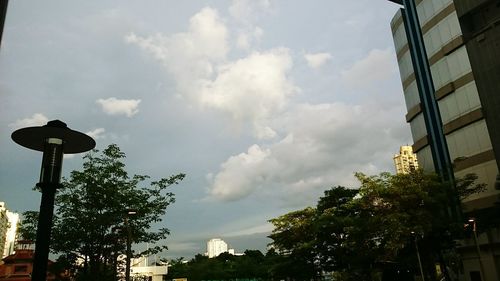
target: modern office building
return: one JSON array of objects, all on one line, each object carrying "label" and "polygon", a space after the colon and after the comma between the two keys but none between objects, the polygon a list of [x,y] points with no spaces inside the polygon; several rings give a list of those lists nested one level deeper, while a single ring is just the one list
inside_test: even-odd
[{"label": "modern office building", "polygon": [[399,154],[394,155],[393,159],[394,161],[396,172],[398,174],[406,174],[417,169],[418,169],[418,163],[416,154],[414,153],[413,152],[412,146],[402,146],[401,145]]},{"label": "modern office building", "polygon": [[[500,145],[500,13],[499,2],[495,0],[389,0],[403,5],[391,21],[391,25],[407,109],[406,119],[410,125],[413,138],[413,150],[417,155],[420,167],[428,171],[436,171],[446,179],[459,178],[471,172],[478,176],[479,181],[488,185],[484,192],[471,196],[461,203],[465,218],[474,211],[493,207],[499,201],[499,192],[495,187],[499,169]],[[481,261],[486,272],[481,280],[500,280],[500,256],[495,254],[500,241],[500,235],[488,233],[479,237],[481,259],[478,258],[474,244],[464,240],[460,249],[464,266],[464,280],[476,281],[480,275]]]}]

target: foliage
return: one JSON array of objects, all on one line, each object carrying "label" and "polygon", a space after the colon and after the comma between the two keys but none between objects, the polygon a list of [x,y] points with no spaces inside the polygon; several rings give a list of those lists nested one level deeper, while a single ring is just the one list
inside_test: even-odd
[{"label": "foliage", "polygon": [[18,224],[18,232],[20,237],[24,240],[31,241],[35,241],[36,239],[36,231],[39,213],[38,211],[26,211],[22,213],[22,219]]},{"label": "foliage", "polygon": [[264,256],[259,250],[246,250],[242,256],[234,256],[226,252],[214,258],[210,258],[199,254],[186,263],[182,258],[170,261],[170,265],[167,279],[186,278],[191,281],[208,280],[233,280],[242,279],[249,280],[253,279],[270,280],[269,261],[270,259],[268,255]]},{"label": "foliage", "polygon": [[292,212],[271,220],[270,221],[275,227],[272,233],[269,237],[273,240],[273,247],[286,257],[283,260],[284,264],[282,265],[283,269],[278,266],[274,267],[278,274],[285,269],[291,278],[302,280],[311,277],[316,277],[320,274],[316,264],[317,254],[316,245],[314,239],[315,232],[312,231],[316,210],[310,207],[302,210]]},{"label": "foliage", "polygon": [[[52,251],[74,260],[78,258],[83,262],[83,266],[78,271],[79,280],[111,280],[116,277],[117,261],[118,255],[125,254],[125,242],[128,234],[134,243],[148,243],[153,244],[162,240],[169,234],[169,230],[165,228],[155,229],[156,223],[160,222],[166,212],[166,208],[174,202],[174,194],[166,190],[169,186],[180,182],[185,177],[184,173],[143,184],[149,177],[145,175],[137,175],[129,176],[123,162],[125,155],[117,145],[112,144],[101,152],[94,150],[84,156],[83,171],[72,171],[69,179],[63,179],[62,186],[56,197],[56,214],[54,222],[51,246]],[[31,238],[29,228],[33,234],[32,218],[35,213],[25,213],[29,218],[21,228],[24,234]],[[149,249],[148,253],[139,254],[151,254],[166,249],[166,245],[157,245]],[[128,210],[133,210],[137,213],[133,216],[128,214]]]},{"label": "foliage", "polygon": [[[318,272],[335,272],[336,276],[342,280],[373,280],[380,277],[401,279],[405,273],[417,272],[415,254],[415,242],[419,245],[427,280],[434,280],[435,276],[434,262],[443,260],[442,251],[454,248],[454,239],[460,237],[462,230],[460,222],[453,220],[449,214],[451,197],[456,196],[462,199],[470,195],[484,190],[484,185],[475,184],[476,176],[470,175],[458,180],[456,190],[452,189],[450,183],[443,183],[436,175],[426,174],[422,171],[415,171],[409,174],[392,175],[388,173],[372,176],[359,173],[354,174],[360,183],[360,189],[349,189],[339,186],[326,191],[324,196],[319,200],[316,207],[292,212],[271,220],[275,228],[269,237],[273,240],[273,244],[283,257],[279,262],[284,266],[293,268],[297,265],[292,262],[298,253],[307,260],[302,265],[308,264],[315,267],[315,271],[306,271],[310,280],[316,278]],[[291,270],[286,277],[303,280],[303,277],[295,276]],[[274,264],[273,268],[280,269],[280,264]]]}]

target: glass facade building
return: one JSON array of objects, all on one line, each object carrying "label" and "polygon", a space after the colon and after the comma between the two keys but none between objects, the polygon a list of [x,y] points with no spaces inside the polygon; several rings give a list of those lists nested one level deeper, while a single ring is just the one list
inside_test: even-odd
[{"label": "glass facade building", "polygon": [[[460,178],[469,173],[477,174],[479,182],[487,184],[486,191],[471,196],[461,203],[464,219],[470,214],[478,210],[491,208],[500,201],[498,188],[500,147],[500,15],[499,2],[494,0],[399,0],[394,2],[404,5],[393,17],[391,25],[407,110],[406,121],[410,124],[413,141],[413,150],[417,155],[420,167],[428,171],[435,171],[441,174],[449,173],[451,178]],[[479,236],[481,255],[486,270],[483,280],[500,280],[500,244],[500,236],[497,231],[490,231]],[[479,264],[473,242],[464,240],[459,249],[464,267],[463,280],[473,280],[478,276]]]}]

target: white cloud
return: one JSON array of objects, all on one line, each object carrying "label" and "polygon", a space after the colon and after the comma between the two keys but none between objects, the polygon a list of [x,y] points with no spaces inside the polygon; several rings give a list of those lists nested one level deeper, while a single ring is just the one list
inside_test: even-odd
[{"label": "white cloud", "polygon": [[100,105],[102,109],[106,114],[113,115],[126,115],[127,117],[131,117],[139,112],[138,107],[141,101],[140,99],[136,100],[132,99],[126,100],[128,99],[118,99],[113,97],[106,99],[99,99],[95,102]]},{"label": "white cloud", "polygon": [[257,196],[279,196],[286,205],[300,206],[314,203],[324,190],[334,185],[357,186],[352,173],[362,171],[370,174],[393,169],[391,156],[403,141],[399,135],[400,122],[394,119],[393,109],[374,104],[366,105],[350,105],[339,103],[315,105],[301,104],[276,121],[287,135],[278,141],[265,146],[253,145],[245,152],[231,157],[222,164],[209,189],[209,198],[225,201],[233,201],[245,198],[253,194]]},{"label": "white cloud", "polygon": [[391,49],[381,50],[375,49],[370,51],[366,57],[356,62],[348,69],[341,72],[342,78],[348,85],[355,87],[368,87],[374,83],[377,83],[389,79],[398,69],[396,62],[395,55]]},{"label": "white cloud", "polygon": [[249,25],[257,20],[258,15],[263,11],[269,9],[270,5],[270,0],[233,0],[231,5],[229,8],[229,12],[232,17],[238,21]]},{"label": "white cloud", "polygon": [[91,131],[86,132],[87,135],[91,137],[95,140],[100,139],[102,139],[106,136],[102,135],[105,133],[105,129],[103,128],[98,128]]},{"label": "white cloud", "polygon": [[254,136],[263,139],[272,137],[276,135],[273,129],[268,126],[268,119],[284,108],[288,98],[297,88],[288,80],[287,75],[292,66],[292,61],[287,49],[279,48],[263,53],[256,52],[245,58],[220,66],[217,71],[216,80],[207,82],[200,90],[200,101],[203,105],[229,113],[233,119],[239,121],[250,122],[254,128]]},{"label": "white cloud", "polygon": [[225,60],[229,47],[227,39],[228,33],[227,28],[215,9],[209,8],[204,8],[190,19],[190,24],[187,32],[174,34],[170,36],[159,34],[147,37],[141,37],[132,33],[125,38],[127,42],[138,46],[158,60],[176,80],[178,89],[181,94],[189,97],[195,95],[199,87],[204,84],[206,80],[211,78],[213,74],[214,63]]},{"label": "white cloud", "polygon": [[237,37],[236,46],[241,49],[245,50],[249,50],[251,47],[253,42],[259,42],[264,33],[263,29],[259,27],[254,27],[253,30],[249,29],[245,30],[240,30]]},{"label": "white cloud", "polygon": [[256,187],[261,183],[263,183],[266,176],[266,164],[269,164],[270,150],[263,150],[258,145],[254,145],[249,148],[247,152],[234,156],[230,157],[226,162],[221,165],[221,171],[215,176],[212,187],[210,190],[211,195],[221,200],[228,201],[238,200],[251,194]]},{"label": "white cloud", "polygon": [[[205,8],[191,18],[188,32],[175,34],[171,36],[157,35],[149,37],[140,37],[134,34],[127,36],[127,42],[136,44],[159,61],[176,80],[179,94],[191,101],[206,108],[214,109],[227,113],[238,126],[252,126],[255,137],[264,139],[274,137],[277,133],[268,125],[268,119],[282,110],[286,104],[289,97],[297,89],[289,79],[288,74],[292,67],[292,59],[287,48],[277,48],[262,52],[254,52],[243,58],[233,61],[227,61],[229,46],[226,27],[216,11],[210,8]],[[261,36],[263,31],[256,27],[253,32],[256,37]]]},{"label": "white cloud", "polygon": [[331,54],[327,53],[308,53],[304,55],[304,56],[309,66],[310,67],[314,69],[320,68],[322,66],[332,58]]},{"label": "white cloud", "polygon": [[26,127],[39,126],[46,125],[46,124],[49,120],[46,116],[40,113],[35,113],[30,117],[22,119],[19,119],[9,125],[9,127],[16,129]]}]

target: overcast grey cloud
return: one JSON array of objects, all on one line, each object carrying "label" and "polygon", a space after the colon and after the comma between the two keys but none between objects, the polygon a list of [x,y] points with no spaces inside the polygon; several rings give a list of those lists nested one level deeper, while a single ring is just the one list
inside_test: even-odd
[{"label": "overcast grey cloud", "polygon": [[[216,237],[223,237],[239,252],[250,246],[265,251],[271,226],[267,220],[293,210],[313,205],[326,189],[334,185],[358,186],[352,174],[358,170],[369,174],[393,170],[392,155],[410,141],[410,131],[404,120],[404,104],[389,23],[398,6],[386,1],[379,0],[345,1],[253,0],[163,1],[158,0],[143,2],[110,0],[77,2],[10,0],[0,55],[0,172],[0,201],[5,201],[8,207],[19,212],[38,208],[40,196],[31,189],[37,180],[41,155],[16,145],[9,137],[15,129],[27,126],[44,125],[48,120],[61,119],[71,128],[92,135],[99,150],[111,143],[117,143],[127,155],[126,164],[130,174],[147,174],[158,179],[181,171],[188,175],[181,185],[172,188],[178,200],[169,209],[161,225],[170,228],[172,233],[166,242],[170,250],[162,254],[168,257],[189,257],[205,252],[206,240]],[[64,176],[81,167],[82,154],[64,158]]]}]

